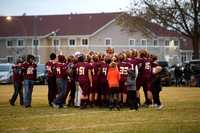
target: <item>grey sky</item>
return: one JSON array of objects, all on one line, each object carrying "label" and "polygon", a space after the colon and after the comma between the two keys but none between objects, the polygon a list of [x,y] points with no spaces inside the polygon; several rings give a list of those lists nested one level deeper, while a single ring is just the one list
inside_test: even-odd
[{"label": "grey sky", "polygon": [[111,12],[116,12],[123,11],[119,9],[126,9],[126,6],[129,6],[130,0],[0,0],[0,16],[14,16],[23,15],[21,14],[25,13],[28,15],[46,15],[59,14],[63,14],[78,13],[92,13]]}]

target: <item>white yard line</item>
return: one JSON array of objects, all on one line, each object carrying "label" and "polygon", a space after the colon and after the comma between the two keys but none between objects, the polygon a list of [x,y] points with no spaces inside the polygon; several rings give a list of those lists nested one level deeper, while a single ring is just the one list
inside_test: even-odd
[{"label": "white yard line", "polygon": [[[5,120],[12,120],[25,119],[29,119],[33,118],[31,119],[38,118],[42,118],[53,117],[66,116],[70,116],[84,114],[93,114],[98,113],[111,112],[108,110],[106,111],[94,111],[88,112],[78,113],[64,114],[49,115],[39,115],[33,116],[23,117],[9,118],[0,118],[0,121]],[[165,107],[165,106],[160,110],[171,109],[178,109],[187,108],[196,107],[194,106],[189,106],[175,107]],[[156,108],[155,109],[157,108],[155,107],[150,107],[152,109]],[[127,110],[121,110],[124,111],[129,111]]]}]

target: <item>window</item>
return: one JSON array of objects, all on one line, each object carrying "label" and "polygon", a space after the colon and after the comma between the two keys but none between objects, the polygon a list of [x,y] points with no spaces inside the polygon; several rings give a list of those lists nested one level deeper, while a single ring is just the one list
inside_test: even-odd
[{"label": "window", "polygon": [[8,63],[12,63],[13,61],[13,57],[11,56],[7,56],[7,61]]},{"label": "window", "polygon": [[135,46],[135,39],[129,39],[129,46]]},{"label": "window", "polygon": [[17,42],[17,46],[22,47],[24,46],[24,40],[18,40]]},{"label": "window", "polygon": [[174,40],[174,46],[179,46],[179,44],[178,40]]},{"label": "window", "polygon": [[38,40],[34,40],[32,41],[33,43],[32,42],[33,46],[37,46],[35,45],[39,46],[40,45],[40,41]]},{"label": "window", "polygon": [[8,48],[12,47],[12,40],[7,40],[6,43],[6,47],[8,47]]},{"label": "window", "polygon": [[141,42],[142,47],[143,46],[147,46],[147,40],[146,39],[142,39]]},{"label": "window", "polygon": [[184,37],[183,39],[183,45],[186,46],[187,45],[187,41]]},{"label": "window", "polygon": [[88,39],[82,39],[82,45],[88,45]]},{"label": "window", "polygon": [[59,46],[60,45],[60,41],[58,39],[54,39],[53,42],[53,46]]},{"label": "window", "polygon": [[155,39],[153,41],[153,46],[158,46],[158,41],[159,40]]},{"label": "window", "polygon": [[169,46],[170,41],[169,40],[165,40],[165,46]]},{"label": "window", "polygon": [[186,53],[181,53],[181,58],[182,64],[185,60],[186,62]]},{"label": "window", "polygon": [[108,46],[112,44],[111,38],[105,38],[105,45]]},{"label": "window", "polygon": [[69,39],[68,44],[68,45],[73,46],[77,45],[76,44],[76,40],[74,39]]}]

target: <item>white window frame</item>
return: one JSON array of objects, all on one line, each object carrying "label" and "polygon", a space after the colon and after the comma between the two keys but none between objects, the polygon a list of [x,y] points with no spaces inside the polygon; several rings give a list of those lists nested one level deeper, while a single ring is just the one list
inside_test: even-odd
[{"label": "white window frame", "polygon": [[[159,40],[157,39],[153,39],[153,44],[151,44],[155,47],[159,46]],[[154,45],[154,41],[157,41],[157,45]]]},{"label": "white window frame", "polygon": [[[133,38],[129,38],[128,45],[129,43],[129,47],[134,47],[135,46],[135,39]],[[133,41],[134,43],[134,45],[131,45],[131,41]]]},{"label": "white window frame", "polygon": [[[105,38],[104,41],[104,45],[107,46],[111,46],[112,44],[112,38]],[[106,45],[106,40],[110,40],[110,45]]]},{"label": "white window frame", "polygon": [[[141,39],[141,46],[143,47],[147,47],[147,39]],[[146,41],[146,45],[142,45],[142,41]]]},{"label": "white window frame", "polygon": [[[164,46],[167,47],[171,47],[170,46],[170,40],[169,39],[165,39],[164,42]],[[169,45],[167,46],[166,45],[166,41],[168,41],[169,43]]]},{"label": "white window frame", "polygon": [[[81,46],[89,46],[89,42],[89,38],[81,38],[81,42]],[[83,45],[83,42],[82,41],[85,39],[87,39],[87,43],[88,43],[87,45]]]},{"label": "white window frame", "polygon": [[[176,47],[180,46],[179,45],[179,41],[180,40],[176,39],[174,41],[174,46]],[[177,46],[175,45],[175,41],[177,41],[178,45]]]},{"label": "white window frame", "polygon": [[[14,60],[13,56],[9,55],[5,57],[7,58],[6,59],[8,63],[13,63],[13,58]],[[11,57],[12,58],[12,62],[8,62],[8,58]]]},{"label": "white window frame", "polygon": [[[38,60],[38,62],[36,63],[40,64],[41,59],[39,54],[38,56],[37,54]],[[36,55],[33,56],[36,58]],[[36,62],[35,60],[34,62]]]},{"label": "white window frame", "polygon": [[[73,47],[76,46],[76,38],[69,38],[68,41],[68,45],[69,47]],[[75,40],[75,44],[74,45],[70,45],[70,40]]]},{"label": "white window frame", "polygon": [[[60,39],[52,39],[52,44],[53,48],[55,46],[57,47],[60,47]],[[59,41],[58,45],[55,45],[54,44],[54,40],[58,40]]]},{"label": "white window frame", "polygon": [[[17,47],[25,47],[25,43],[24,39],[17,39]],[[18,40],[19,41],[23,41],[23,46],[19,46]]]},{"label": "white window frame", "polygon": [[[187,53],[186,52],[182,52],[181,54],[181,62],[183,63],[185,61],[187,61]],[[185,60],[183,61],[182,58],[185,57]],[[184,57],[182,54],[185,54]]]},{"label": "white window frame", "polygon": [[[7,40],[6,41],[6,48],[12,48],[13,46],[13,40],[9,40],[11,39]],[[12,41],[12,46],[8,46],[8,41]]]},{"label": "white window frame", "polygon": [[[35,47],[34,42],[35,39],[34,39],[32,39],[32,46]],[[35,40],[38,40],[38,46],[37,47],[41,46],[40,45],[40,39],[37,39]]]}]

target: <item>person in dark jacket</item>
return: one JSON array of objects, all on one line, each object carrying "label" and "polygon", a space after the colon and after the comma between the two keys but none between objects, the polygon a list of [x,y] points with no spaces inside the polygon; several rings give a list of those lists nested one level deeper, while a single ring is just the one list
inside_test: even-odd
[{"label": "person in dark jacket", "polygon": [[190,83],[191,75],[192,75],[192,71],[190,67],[190,64],[186,64],[185,69],[184,67],[184,72],[185,84],[186,88]]},{"label": "person in dark jacket", "polygon": [[127,87],[127,96],[128,102],[130,106],[130,111],[133,111],[138,110],[138,105],[136,101],[136,75],[133,71],[133,70],[130,69],[126,72],[128,72],[128,77],[127,75],[126,83],[125,83]]},{"label": "person in dark jacket", "polygon": [[159,95],[160,91],[162,91],[161,75],[162,68],[161,66],[157,66],[155,71],[156,75],[155,79],[149,84],[155,88],[154,93],[154,97],[153,95],[155,102],[156,104],[157,102],[157,109],[155,110],[160,110],[163,106],[160,101]]},{"label": "person in dark jacket", "polygon": [[23,96],[23,88],[21,76],[21,65],[23,62],[24,61],[20,58],[16,60],[16,65],[15,65],[12,67],[13,71],[13,78],[14,92],[12,97],[9,101],[12,106],[16,105],[14,104],[17,98],[17,97],[19,93],[20,101],[20,105],[22,106],[24,105]]},{"label": "person in dark jacket", "polygon": [[181,67],[179,65],[178,63],[175,69],[174,74],[176,81],[176,85],[177,87],[180,86],[181,83],[182,73]]},{"label": "person in dark jacket", "polygon": [[26,108],[31,107],[32,94],[34,83],[35,79],[36,81],[37,73],[37,65],[33,60],[36,58],[33,55],[29,54],[27,56],[27,61],[25,62],[21,65],[22,79],[22,84],[23,84],[25,89],[24,96],[24,107]]}]

